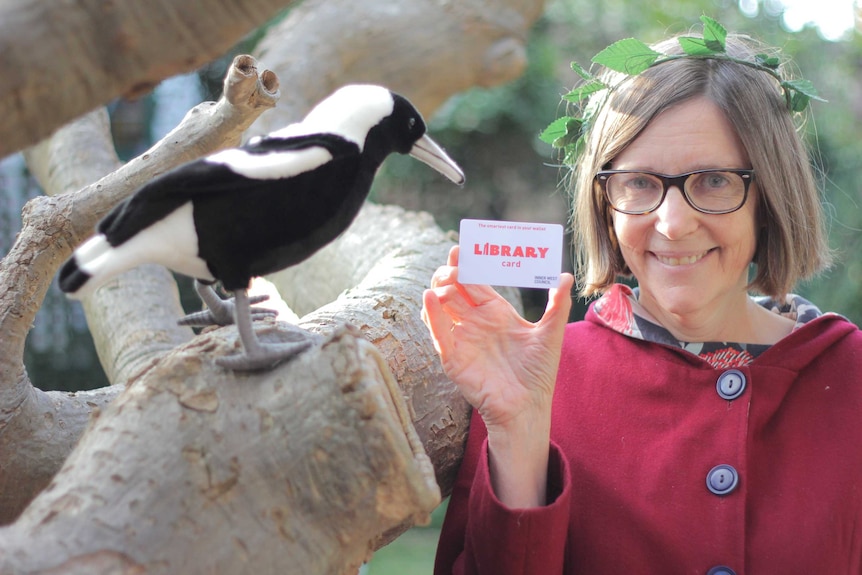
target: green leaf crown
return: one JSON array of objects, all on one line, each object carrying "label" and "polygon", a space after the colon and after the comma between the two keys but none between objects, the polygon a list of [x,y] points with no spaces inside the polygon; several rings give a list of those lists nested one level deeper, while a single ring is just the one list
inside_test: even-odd
[{"label": "green leaf crown", "polygon": [[[774,78],[783,90],[788,110],[793,113],[804,111],[811,100],[823,101],[810,81],[802,79],[785,80],[779,72],[780,61],[778,57],[765,54],[757,54],[752,61],[729,56],[726,50],[727,31],[719,22],[707,16],[700,16],[703,27],[703,37],[678,37],[683,54],[663,54],[654,50],[641,41],[633,38],[622,39],[612,44],[594,56],[592,62],[628,76],[636,76],[650,68],[663,63],[684,58],[716,59],[729,61],[763,71]],[[580,117],[566,115],[552,122],[540,135],[541,140],[565,151],[565,163],[572,164],[585,145],[586,138],[594,117],[613,88],[592,74],[576,62],[572,62],[572,68],[584,82],[562,98],[575,105],[590,102],[582,108]]]}]

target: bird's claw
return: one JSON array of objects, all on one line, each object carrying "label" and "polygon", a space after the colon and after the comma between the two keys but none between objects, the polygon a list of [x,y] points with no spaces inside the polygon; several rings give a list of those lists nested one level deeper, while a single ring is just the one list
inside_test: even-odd
[{"label": "bird's claw", "polygon": [[310,340],[296,342],[272,344],[274,343],[261,344],[255,349],[235,355],[219,357],[215,361],[221,367],[235,371],[257,371],[270,369],[283,362],[291,359],[307,349],[314,343]]},{"label": "bird's claw", "polygon": [[[235,324],[235,304],[233,298],[226,300],[222,300],[220,304],[203,310],[186,315],[178,320],[178,325],[197,327],[203,327],[215,325],[222,326]],[[273,309],[268,308],[252,307],[250,310],[252,321],[278,316],[278,311]],[[257,295],[249,298],[249,304],[255,304],[260,303],[269,299],[269,295]]]},{"label": "bird's claw", "polygon": [[[270,296],[267,294],[258,294],[260,295],[249,296],[249,305],[253,305],[269,300]],[[256,311],[253,308],[252,312]],[[273,311],[272,309],[267,311]],[[273,312],[276,313],[278,312]]]}]

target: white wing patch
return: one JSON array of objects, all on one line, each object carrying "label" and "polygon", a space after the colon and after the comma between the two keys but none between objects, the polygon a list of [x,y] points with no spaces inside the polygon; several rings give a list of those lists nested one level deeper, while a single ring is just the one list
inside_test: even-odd
[{"label": "white wing patch", "polygon": [[83,267],[100,257],[111,249],[110,245],[103,234],[99,234],[89,239],[75,250],[75,259],[79,267]]},{"label": "white wing patch", "polygon": [[324,148],[317,146],[305,149],[282,152],[272,152],[264,154],[252,154],[242,149],[228,149],[205,158],[207,162],[225,165],[234,172],[248,178],[262,180],[286,178],[310,171],[331,160],[332,156],[330,152]]},{"label": "white wing patch", "polygon": [[370,130],[394,110],[394,102],[391,92],[385,88],[373,85],[349,85],[341,88],[315,106],[300,123],[294,123],[272,133],[275,137],[289,137],[322,133],[336,134],[358,145],[362,152],[366,137]]},{"label": "white wing patch", "polygon": [[193,207],[190,201],[172,212],[166,217],[143,230],[119,246],[111,247],[103,235],[98,235],[86,242],[75,255],[79,268],[93,277],[87,285],[88,290],[96,288],[118,274],[143,264],[150,263],[160,264],[174,271],[196,278],[207,280],[214,280],[205,262],[198,257],[198,243],[193,220]]},{"label": "white wing patch", "polygon": [[[314,107],[302,122],[292,124],[272,133],[269,137],[288,138],[319,134],[333,134],[356,144],[362,152],[368,132],[394,110],[394,101],[390,91],[379,86],[369,85],[350,85],[340,89]],[[226,166],[236,173],[245,177],[262,180],[288,178],[314,169],[332,160],[332,154],[323,147],[316,146],[305,149],[280,152],[276,151],[264,154],[251,154],[242,149],[229,149],[207,157],[205,161]]]}]

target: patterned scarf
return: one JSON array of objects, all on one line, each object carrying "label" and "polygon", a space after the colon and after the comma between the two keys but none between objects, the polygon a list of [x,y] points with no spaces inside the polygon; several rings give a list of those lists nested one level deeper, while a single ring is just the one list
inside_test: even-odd
[{"label": "patterned scarf", "polygon": [[[622,284],[616,284],[594,303],[594,312],[604,324],[620,333],[633,338],[680,348],[701,357],[717,370],[748,365],[760,354],[770,347],[766,344],[753,344],[730,342],[683,342],[678,340],[665,328],[638,315],[639,306],[638,302],[639,292],[638,288],[632,289]],[[813,304],[800,296],[789,293],[783,303],[764,296],[753,297],[754,301],[763,307],[795,321],[794,331],[823,313]]]}]

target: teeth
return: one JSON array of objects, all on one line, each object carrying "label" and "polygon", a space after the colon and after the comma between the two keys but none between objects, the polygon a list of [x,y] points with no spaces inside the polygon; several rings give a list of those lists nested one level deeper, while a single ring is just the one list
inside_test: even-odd
[{"label": "teeth", "polygon": [[707,252],[705,252],[698,254],[689,256],[677,257],[669,257],[658,255],[656,257],[661,263],[672,266],[687,265],[695,263],[704,257]]}]

